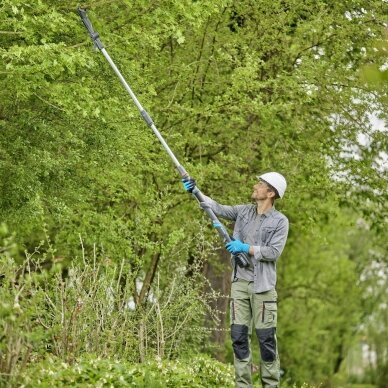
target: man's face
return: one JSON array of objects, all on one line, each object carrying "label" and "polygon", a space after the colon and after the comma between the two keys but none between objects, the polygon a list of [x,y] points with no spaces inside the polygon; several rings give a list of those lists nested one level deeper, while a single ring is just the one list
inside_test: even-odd
[{"label": "man's face", "polygon": [[259,200],[264,200],[273,196],[273,194],[266,183],[263,181],[258,181],[253,187],[253,192],[251,198],[256,201]]}]

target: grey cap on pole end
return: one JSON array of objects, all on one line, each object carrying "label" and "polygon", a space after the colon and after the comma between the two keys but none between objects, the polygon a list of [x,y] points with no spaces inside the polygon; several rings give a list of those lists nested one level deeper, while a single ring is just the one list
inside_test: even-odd
[{"label": "grey cap on pole end", "polygon": [[87,15],[87,14],[86,10],[79,7],[78,6],[77,10],[85,27],[88,31],[91,38],[95,46],[101,51],[104,47],[100,39],[99,38],[99,34],[95,31],[94,30],[92,24]]}]

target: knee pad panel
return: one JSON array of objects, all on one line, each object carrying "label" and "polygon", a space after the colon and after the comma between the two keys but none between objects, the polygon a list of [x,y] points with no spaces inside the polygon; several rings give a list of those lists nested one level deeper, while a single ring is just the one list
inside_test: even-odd
[{"label": "knee pad panel", "polygon": [[256,329],[257,338],[258,338],[261,356],[262,360],[266,362],[270,362],[275,361],[276,357],[276,327],[271,327],[273,328]]},{"label": "knee pad panel", "polygon": [[231,326],[231,335],[233,348],[236,358],[241,360],[248,358],[250,353],[249,351],[248,328],[249,327],[245,325],[233,324]]}]

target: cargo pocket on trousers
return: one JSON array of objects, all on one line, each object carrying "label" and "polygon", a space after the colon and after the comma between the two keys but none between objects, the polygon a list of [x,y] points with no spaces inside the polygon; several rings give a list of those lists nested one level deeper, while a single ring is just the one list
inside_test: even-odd
[{"label": "cargo pocket on trousers", "polygon": [[275,301],[264,301],[262,307],[262,326],[267,328],[272,327],[276,327],[277,323],[277,302]]}]

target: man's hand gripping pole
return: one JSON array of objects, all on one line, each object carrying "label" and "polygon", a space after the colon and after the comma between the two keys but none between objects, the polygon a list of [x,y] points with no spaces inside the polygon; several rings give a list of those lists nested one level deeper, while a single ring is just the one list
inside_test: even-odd
[{"label": "man's hand gripping pole", "polygon": [[[120,81],[136,105],[142,117],[146,123],[153,131],[173,161],[181,177],[186,180],[191,179],[185,168],[180,163],[156,127],[152,119],[146,110],[142,106],[126,81],[105,49],[99,37],[99,35],[93,28],[92,24],[87,15],[87,11],[78,7],[78,12],[84,25],[88,32],[96,48],[100,50],[120,80]],[[222,239],[224,243],[230,242],[233,238],[228,233],[211,208],[206,205],[202,207],[212,221],[212,223]],[[240,253],[234,256],[236,263],[243,268],[249,266],[248,256],[244,253]],[[198,202],[202,204],[205,203],[205,198],[199,189],[195,187],[192,192]]]}]

